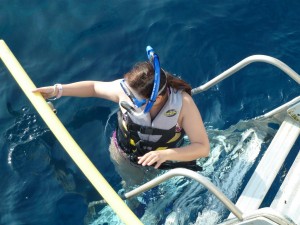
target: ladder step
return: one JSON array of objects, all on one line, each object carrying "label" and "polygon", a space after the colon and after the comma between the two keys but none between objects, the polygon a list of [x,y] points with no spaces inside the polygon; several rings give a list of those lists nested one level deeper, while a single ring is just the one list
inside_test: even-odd
[{"label": "ladder step", "polygon": [[[255,210],[259,208],[264,198],[271,186],[283,163],[290,150],[294,144],[300,132],[300,129],[298,123],[287,116],[281,125],[270,145],[264,155],[252,176],[238,200],[236,206],[243,212],[250,212]],[[235,217],[231,214],[230,214],[229,218]]]},{"label": "ladder step", "polygon": [[285,179],[275,197],[270,207],[281,213],[288,216],[290,218],[297,224],[300,224],[300,169],[300,152],[299,152],[294,162]]}]

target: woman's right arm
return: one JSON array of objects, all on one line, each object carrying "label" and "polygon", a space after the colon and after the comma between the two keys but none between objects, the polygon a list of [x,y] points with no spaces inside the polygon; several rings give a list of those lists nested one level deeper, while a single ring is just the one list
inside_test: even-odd
[{"label": "woman's right arm", "polygon": [[[122,90],[120,86],[120,80],[116,80],[114,81],[109,82],[93,81],[84,81],[67,84],[63,84],[62,87],[62,96],[87,97],[95,97],[102,98],[116,102],[119,102],[120,95],[122,94]],[[49,98],[53,98],[57,96],[59,90],[53,86],[48,86],[44,87],[40,87],[32,91],[35,92],[40,92],[43,96],[43,97],[47,99]]]}]

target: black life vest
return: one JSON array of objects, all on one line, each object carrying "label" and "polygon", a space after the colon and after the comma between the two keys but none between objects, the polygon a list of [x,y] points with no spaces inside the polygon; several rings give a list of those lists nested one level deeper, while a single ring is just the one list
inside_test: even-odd
[{"label": "black life vest", "polygon": [[[147,153],[151,151],[168,149],[169,148],[176,148],[182,146],[184,142],[183,138],[185,134],[184,129],[178,129],[177,124],[170,129],[166,130],[149,126],[145,126],[138,124],[134,123],[127,113],[123,114],[120,110],[118,113],[118,125],[117,132],[116,136],[118,144],[121,148],[128,156],[132,162],[137,163],[137,157],[142,156]],[[190,169],[196,171],[200,171],[203,169],[197,165],[195,159],[194,161],[182,162],[167,161],[162,164],[158,169],[169,169],[181,167]],[[162,136],[156,141],[142,140],[139,134],[150,135],[155,135]]]}]

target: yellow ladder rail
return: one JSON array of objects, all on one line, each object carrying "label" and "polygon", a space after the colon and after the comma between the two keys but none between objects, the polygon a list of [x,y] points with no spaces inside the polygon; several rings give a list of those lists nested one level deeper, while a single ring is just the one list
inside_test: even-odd
[{"label": "yellow ladder rail", "polygon": [[40,93],[32,93],[32,90],[36,88],[34,84],[8,47],[4,41],[0,39],[0,57],[7,68],[16,81],[49,128],[66,151],[91,183],[124,223],[128,225],[142,225],[141,221],[136,216],[114,190],[105,179],[89,159],[72,137],[58,118],[52,111]]}]

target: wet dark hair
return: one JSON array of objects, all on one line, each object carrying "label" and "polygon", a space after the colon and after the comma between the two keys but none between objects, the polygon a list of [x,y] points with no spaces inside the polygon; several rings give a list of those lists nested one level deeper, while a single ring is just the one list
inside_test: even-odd
[{"label": "wet dark hair", "polygon": [[[154,74],[155,72],[152,64],[148,61],[149,62],[140,62],[135,65],[129,72],[124,75],[124,77],[129,85],[131,87],[140,95],[146,98],[150,98],[152,91],[154,83]],[[163,95],[167,92],[167,87],[171,87],[177,90],[183,90],[191,96],[191,86],[183,80],[178,77],[174,76],[168,72],[161,69],[160,74],[160,85],[159,90],[161,90],[167,81],[166,87],[164,89],[159,95]]]}]

